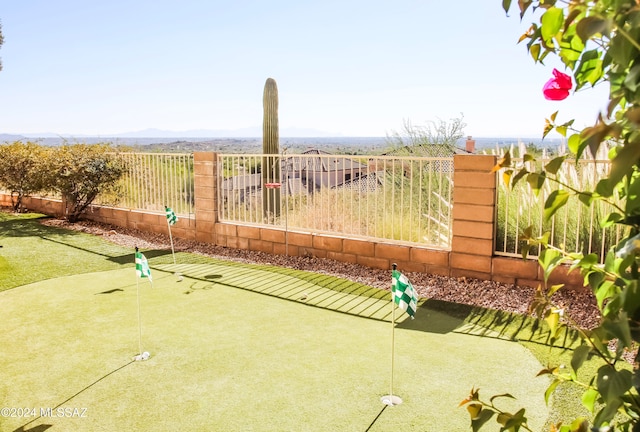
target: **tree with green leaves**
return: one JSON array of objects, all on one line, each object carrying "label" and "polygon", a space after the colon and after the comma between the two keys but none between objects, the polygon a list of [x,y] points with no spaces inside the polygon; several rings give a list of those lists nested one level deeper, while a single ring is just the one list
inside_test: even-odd
[{"label": "tree with green leaves", "polygon": [[50,168],[52,187],[55,191],[59,192],[63,200],[65,217],[71,222],[76,222],[87,208],[91,205],[98,195],[116,187],[118,181],[124,173],[124,166],[121,160],[113,153],[113,149],[107,144],[76,144],[72,145],[65,145],[55,150],[55,154],[51,161]]},{"label": "tree with green leaves", "polygon": [[[520,39],[535,62],[544,64],[546,57],[555,56],[564,64],[567,74],[554,70],[554,77],[544,86],[546,98],[558,100],[568,97],[574,81],[576,92],[600,84],[609,85],[608,105],[593,125],[577,131],[573,126],[573,120],[557,122],[558,110],[548,117],[543,136],[555,131],[566,138],[571,154],[555,158],[541,169],[533,170],[513,164],[508,152],[494,170],[503,170],[503,177],[511,186],[525,180],[536,192],[547,182],[557,186],[545,203],[545,217],[550,218],[570,200],[577,199],[587,207],[598,201],[607,204],[610,211],[602,226],[621,225],[625,237],[609,250],[603,265],[595,255],[550,246],[547,233],[536,238],[529,229],[521,234],[530,247],[543,247],[538,259],[544,273],[544,283],[538,288],[531,310],[544,320],[555,335],[568,325],[580,336],[581,343],[573,350],[570,366],[550,365],[540,373],[552,378],[545,396],[547,401],[561,383],[574,383],[584,389],[581,401],[592,414],[590,418],[565,419],[562,423],[551,425],[550,431],[566,432],[593,431],[640,431],[640,356],[637,351],[640,340],[640,3],[635,0],[518,0],[517,5],[521,19],[534,10],[539,18]],[[549,286],[549,276],[561,265],[570,265],[574,271],[579,271],[597,299],[602,318],[599,325],[593,329],[578,328],[551,297],[563,286]],[[609,147],[610,173],[598,182],[594,190],[578,190],[562,182],[557,174],[563,165],[598,153],[600,147]],[[502,395],[494,396],[488,402],[480,398],[479,390],[474,389],[462,403],[470,412],[472,429],[476,431],[495,418],[501,431],[532,430],[527,426],[524,408],[514,414],[502,411],[493,403]],[[588,359],[600,362],[596,373],[585,377],[580,372]],[[501,0],[506,13],[511,9],[512,0]],[[624,359],[628,353],[636,355],[631,366]],[[535,160],[533,155],[525,155],[524,162]]]},{"label": "tree with green leaves", "polygon": [[6,190],[10,192],[13,210],[19,213],[23,208],[23,199],[30,195],[44,191],[48,186],[47,170],[48,150],[35,143],[31,142],[24,143],[19,140],[10,144],[0,145],[0,185]]},{"label": "tree with green leaves", "polygon": [[461,113],[460,117],[453,118],[448,121],[440,119],[436,121],[429,121],[422,125],[415,124],[408,120],[404,120],[402,131],[393,131],[386,139],[388,145],[394,154],[403,155],[441,156],[447,153],[452,154],[457,142],[464,137],[464,129],[466,126]]}]

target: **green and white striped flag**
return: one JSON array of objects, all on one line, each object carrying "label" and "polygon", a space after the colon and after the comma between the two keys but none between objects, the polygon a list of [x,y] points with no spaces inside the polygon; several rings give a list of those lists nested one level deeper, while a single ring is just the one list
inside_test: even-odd
[{"label": "green and white striped flag", "polygon": [[135,252],[135,261],[136,273],[139,278],[148,278],[150,282],[152,282],[152,278],[148,262],[145,256],[139,252]]},{"label": "green and white striped flag", "polygon": [[178,218],[173,210],[169,207],[165,207],[166,215],[167,220],[170,225],[173,225],[177,223],[178,219]]},{"label": "green and white striped flag", "polygon": [[418,296],[416,291],[406,276],[396,270],[392,270],[392,283],[393,295],[395,303],[409,315],[413,319],[417,310]]}]

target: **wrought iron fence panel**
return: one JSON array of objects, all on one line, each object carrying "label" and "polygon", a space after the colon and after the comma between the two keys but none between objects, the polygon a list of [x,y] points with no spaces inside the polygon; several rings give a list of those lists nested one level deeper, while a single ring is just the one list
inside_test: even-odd
[{"label": "wrought iron fence panel", "polygon": [[115,155],[121,159],[125,167],[125,173],[116,186],[115,191],[99,195],[95,203],[99,205],[106,205],[121,208],[164,212],[165,206],[171,207],[177,215],[189,215],[194,213],[194,166],[192,154],[136,153],[119,153]]},{"label": "wrought iron fence panel", "polygon": [[[602,263],[610,247],[618,243],[626,233],[624,228],[618,224],[605,228],[601,228],[601,223],[612,210],[611,205],[597,200],[587,207],[574,197],[548,221],[544,221],[544,204],[553,190],[565,186],[558,186],[548,179],[537,194],[523,178],[512,188],[507,187],[502,179],[502,170],[498,174],[496,240],[495,249],[497,254],[510,256],[522,254],[522,246],[527,243],[520,238],[526,228],[531,227],[533,236],[540,236],[549,231],[549,245],[563,248],[570,252],[596,253]],[[578,162],[567,160],[557,174],[559,181],[576,190],[594,190],[598,181],[607,176],[610,168],[610,160],[582,159]],[[525,162],[529,170],[538,170],[552,159],[545,159]],[[529,251],[529,256],[536,257],[541,251],[538,249]],[[517,164],[523,164],[523,159],[511,159]],[[619,202],[618,197],[612,199]]]},{"label": "wrought iron fence panel", "polygon": [[[250,155],[244,154],[227,154],[218,156],[218,186],[219,217],[221,221],[246,224],[267,225],[311,232],[333,233],[352,237],[382,239],[433,246],[439,248],[449,248],[451,243],[451,206],[453,158],[366,156],[315,154]],[[263,172],[263,166],[272,167],[268,173]],[[266,158],[277,159],[275,163]]]}]

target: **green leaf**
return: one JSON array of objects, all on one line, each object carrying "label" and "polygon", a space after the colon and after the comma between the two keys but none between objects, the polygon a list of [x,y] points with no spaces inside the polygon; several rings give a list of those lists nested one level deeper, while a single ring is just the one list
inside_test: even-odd
[{"label": "green leaf", "polygon": [[527,181],[536,196],[538,196],[546,178],[545,173],[536,173],[534,172],[527,175]]},{"label": "green leaf", "polygon": [[558,379],[554,379],[545,392],[545,402],[548,406],[549,405],[549,401],[551,396],[557,387],[561,382],[562,381]]},{"label": "green leaf", "polygon": [[559,55],[561,58],[564,64],[572,68],[575,64],[575,62],[579,60],[582,52],[585,46],[580,37],[574,34],[569,33],[565,30],[565,32],[560,43],[560,51]]},{"label": "green leaf", "polygon": [[640,157],[640,143],[629,143],[621,148],[616,155],[612,162],[611,170],[609,176],[609,182],[615,185],[619,183],[624,176],[631,175],[634,166]]},{"label": "green leaf", "polygon": [[580,149],[581,139],[579,134],[573,134],[568,138],[567,145],[568,147],[571,152],[577,155],[578,159],[581,156],[577,153],[581,153]]},{"label": "green leaf", "polygon": [[580,202],[581,202],[588,207],[592,204],[594,198],[594,194],[592,192],[584,191],[580,191],[578,194],[578,198]]},{"label": "green leaf", "polygon": [[602,59],[599,57],[600,53],[596,50],[592,50],[583,52],[578,65],[574,71],[574,77],[576,81],[576,89],[581,89],[587,82],[593,86],[603,75],[603,68]]},{"label": "green leaf", "polygon": [[628,72],[627,76],[625,77],[624,84],[627,89],[632,92],[636,92],[639,84],[640,78],[640,65],[634,65]]},{"label": "green leaf", "polygon": [[532,58],[534,61],[538,61],[540,58],[541,47],[540,44],[533,44],[529,49],[530,54]]},{"label": "green leaf", "polygon": [[542,39],[550,46],[552,40],[559,32],[563,25],[564,21],[564,13],[562,9],[554,7],[551,7],[543,14],[540,20],[541,24]]},{"label": "green leaf", "polygon": [[604,399],[606,404],[613,404],[618,401],[632,386],[632,373],[628,370],[616,370],[612,365],[605,365],[599,368],[596,381],[598,390]]},{"label": "green leaf", "polygon": [[574,379],[577,377],[577,373],[580,368],[584,363],[588,357],[588,356],[591,351],[591,347],[583,344],[576,348],[572,354],[571,365],[573,371],[573,375]]},{"label": "green leaf", "polygon": [[[591,430],[589,421],[585,418],[583,417],[579,417],[572,421],[570,425],[569,424],[569,429],[565,432],[588,432]],[[563,430],[562,428],[561,431]]]},{"label": "green leaf", "polygon": [[591,152],[591,155],[595,157],[600,146],[603,140],[605,140],[611,131],[611,126],[602,122],[598,122],[595,126],[586,128],[581,131],[581,136],[585,143],[589,148]]},{"label": "green leaf", "polygon": [[551,311],[547,317],[545,317],[545,320],[549,327],[552,334],[556,334],[557,329],[560,321],[560,315],[558,311]]},{"label": "green leaf", "polygon": [[609,179],[604,178],[606,179],[601,179],[596,185],[596,193],[601,196],[605,197],[609,197],[613,195],[613,188],[612,184],[609,180]]},{"label": "green leaf", "polygon": [[606,254],[605,261],[605,266],[604,268],[606,272],[612,273],[616,272],[616,256],[614,252],[610,251]]},{"label": "green leaf", "polygon": [[548,278],[553,270],[562,262],[562,256],[560,252],[556,250],[552,249],[543,249],[538,258],[540,265],[544,271],[544,278],[545,282],[548,281]]},{"label": "green leaf", "polygon": [[605,228],[612,226],[617,223],[624,219],[624,218],[621,214],[617,213],[610,213],[605,219],[600,222],[600,227]]},{"label": "green leaf", "polygon": [[549,289],[547,295],[550,297],[554,294],[564,286],[564,284],[554,284],[556,285],[552,285]]},{"label": "green leaf", "polygon": [[544,217],[546,221],[550,220],[555,213],[563,206],[566,204],[570,196],[569,192],[562,190],[554,190],[548,197],[545,203],[544,210]]},{"label": "green leaf", "polygon": [[562,165],[566,159],[567,156],[560,156],[553,159],[548,163],[545,166],[545,170],[550,173],[555,175],[562,166]]},{"label": "green leaf", "polygon": [[598,398],[599,394],[596,389],[590,388],[583,393],[582,398],[582,403],[589,412],[593,414],[595,408],[595,404]]},{"label": "green leaf", "polygon": [[607,280],[600,284],[595,292],[597,303],[600,309],[602,309],[604,302],[608,299],[616,295],[618,290],[612,281]]},{"label": "green leaf", "polygon": [[597,289],[602,284],[604,280],[604,276],[602,273],[594,271],[587,274],[585,278],[585,283],[593,289]]},{"label": "green leaf", "polygon": [[503,0],[502,2],[502,6],[506,14],[508,15],[509,9],[510,9],[511,1],[512,0]]},{"label": "green leaf", "polygon": [[560,134],[561,136],[565,137],[566,135],[567,130],[567,126],[561,125],[563,126],[556,126],[556,132]]},{"label": "green leaf", "polygon": [[[623,403],[621,399],[616,399],[611,402],[605,404],[603,408],[597,413],[594,420],[593,419],[594,426],[600,426],[611,421],[618,412]],[[596,430],[605,430],[603,429],[597,428]]]},{"label": "green leaf", "polygon": [[598,264],[598,258],[597,254],[593,253],[589,254],[588,254],[581,259],[579,263],[580,266],[584,268],[589,268],[594,265]]},{"label": "green leaf", "polygon": [[617,33],[611,40],[608,52],[614,62],[624,66],[628,65],[637,55],[637,50],[633,44],[623,34]]},{"label": "green leaf", "polygon": [[521,169],[521,170],[517,172],[515,176],[512,177],[511,182],[511,186],[514,187],[518,182],[521,179],[527,174],[528,174],[528,170],[524,168]]},{"label": "green leaf", "polygon": [[607,29],[608,25],[606,20],[597,16],[592,15],[585,17],[578,21],[576,28],[576,31],[584,43],[585,43],[593,36],[599,33],[605,33]]},{"label": "green leaf", "polygon": [[624,347],[630,347],[632,343],[630,329],[628,320],[622,318],[627,316],[626,312],[621,312],[621,319],[616,321],[606,320],[603,323],[603,328],[616,338],[622,343]]}]

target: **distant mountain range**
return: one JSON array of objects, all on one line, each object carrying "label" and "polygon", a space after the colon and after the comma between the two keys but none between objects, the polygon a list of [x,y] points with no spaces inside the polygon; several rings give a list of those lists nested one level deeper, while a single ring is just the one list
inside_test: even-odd
[{"label": "distant mountain range", "polygon": [[[108,135],[97,136],[47,133],[33,134],[12,134],[0,133],[0,143],[31,140],[46,145],[55,146],[67,143],[89,143],[110,142],[118,145],[143,146],[155,144],[182,143],[196,143],[200,145],[227,143],[234,140],[233,146],[242,145],[260,146],[262,134],[260,126],[242,129],[228,130],[214,130],[202,129],[182,131],[175,131],[156,129],[151,129]],[[280,131],[280,146],[332,147],[341,146],[380,146],[386,144],[387,137],[358,137],[338,136],[321,131],[312,129],[288,128]],[[539,138],[532,138],[474,137],[476,141],[476,149],[503,147],[520,143],[528,144],[532,143],[539,147],[557,148],[561,143],[560,139],[547,138],[543,141]],[[458,146],[464,148],[466,137],[459,141]]]},{"label": "distant mountain range", "polygon": [[[248,128],[221,130],[199,129],[182,131],[160,130],[162,129],[152,128],[136,131],[113,134],[90,135],[80,134],[59,134],[46,132],[40,133],[29,133],[17,135],[0,133],[0,140],[4,140],[31,138],[65,138],[72,141],[77,139],[90,137],[95,138],[99,137],[104,138],[198,138],[250,138],[262,136],[262,128],[257,126]],[[313,129],[297,128],[283,128],[280,132],[280,137],[334,137],[337,135],[322,131]]]}]

